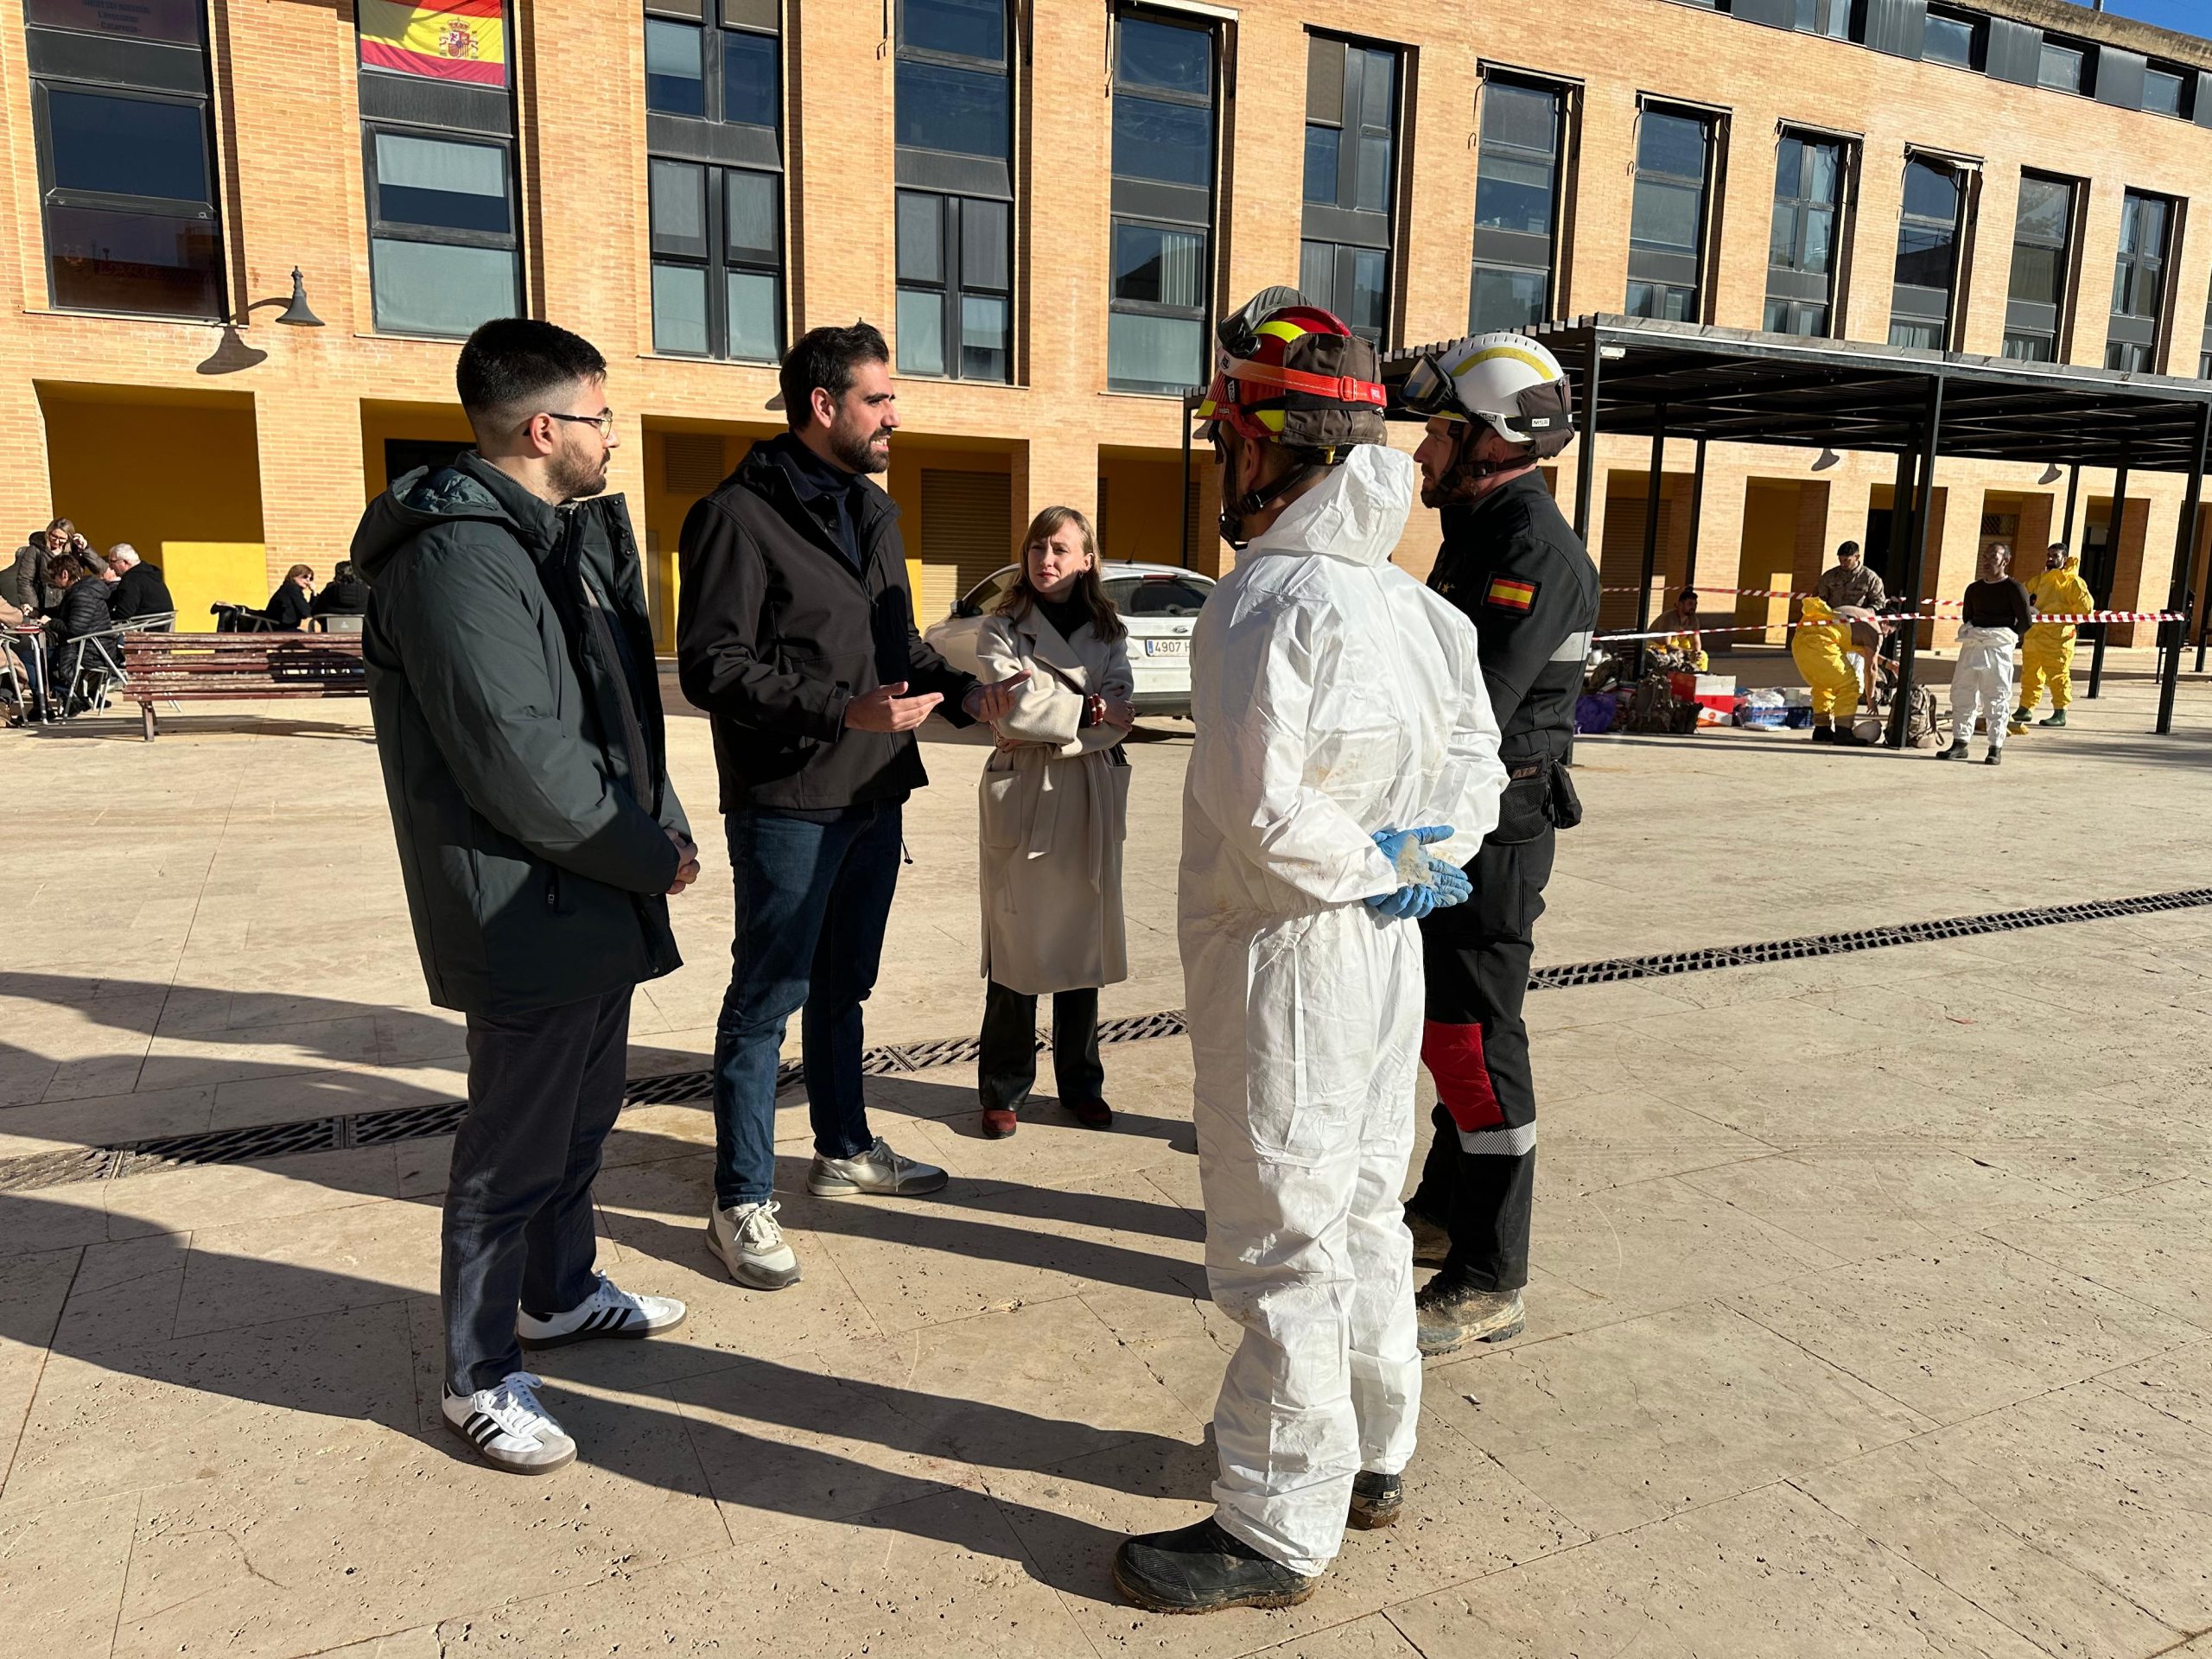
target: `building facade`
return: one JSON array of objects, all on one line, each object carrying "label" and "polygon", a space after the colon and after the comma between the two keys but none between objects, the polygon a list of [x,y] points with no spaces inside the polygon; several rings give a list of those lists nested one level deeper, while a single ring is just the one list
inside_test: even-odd
[{"label": "building facade", "polygon": [[[773,359],[806,327],[867,317],[893,340],[904,423],[891,471],[925,622],[1003,562],[1033,511],[1062,501],[1094,512],[1111,556],[1221,569],[1208,453],[1185,465],[1180,391],[1205,377],[1208,319],[1267,283],[1297,282],[1385,347],[1576,314],[1624,311],[1753,329],[2190,376],[2211,371],[2212,45],[2052,0],[0,0],[0,116],[9,139],[0,232],[0,432],[16,459],[0,482],[20,531],[63,513],[100,544],[126,539],[168,569],[183,609],[261,598],[291,563],[328,574],[370,495],[467,442],[451,379],[458,340],[484,317],[522,312],[576,327],[607,353],[621,443],[613,474],[642,528],[658,627],[672,632],[681,518],[759,438],[781,429]],[[1836,542],[1857,538],[1887,563],[1893,459],[1724,445],[1709,452],[1695,576],[1749,625],[1779,620],[1783,601],[1719,597],[1726,588],[1803,588]],[[1927,590],[1955,595],[1987,537],[2037,548],[2056,534],[2065,490],[2033,467],[1943,462]],[[2076,528],[2123,607],[2164,602],[2181,482],[2137,475],[2115,527],[2109,474],[2084,474]],[[1634,581],[1643,541],[1649,448],[1630,441],[1563,456],[1555,486],[1599,467],[1592,540],[1611,586]],[[1690,452],[1671,445],[1662,482],[1663,582],[1688,563]],[[1436,525],[1417,512],[1399,557],[1425,571]],[[296,268],[321,327],[283,325]]]}]

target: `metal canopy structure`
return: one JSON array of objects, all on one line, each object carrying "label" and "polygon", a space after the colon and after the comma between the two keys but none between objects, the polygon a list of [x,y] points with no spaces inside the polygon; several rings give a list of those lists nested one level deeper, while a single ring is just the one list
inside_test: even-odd
[{"label": "metal canopy structure", "polygon": [[[1908,563],[1904,594],[1917,597],[1925,565],[1936,465],[1941,457],[2061,465],[2073,469],[2066,519],[2069,538],[2081,467],[2116,470],[2115,525],[2130,469],[2183,474],[2190,479],[2176,549],[2168,610],[2184,610],[2212,420],[2212,383],[1846,341],[1821,341],[1710,326],[1601,315],[1546,323],[1528,331],[1557,357],[1573,381],[1583,460],[1578,469],[1575,530],[1587,538],[1596,467],[1589,463],[1599,435],[1649,437],[1652,445],[1638,632],[1648,627],[1664,442],[1671,438],[1697,444],[1691,519],[1694,556],[1709,442],[1892,453],[1899,458],[1896,493]],[[2161,690],[2157,730],[2169,733],[2186,623],[2160,624]],[[1914,677],[1917,628],[1903,629],[1899,688],[1889,741],[1902,747]],[[1399,382],[1416,359],[1450,349],[1443,344],[1390,353],[1382,369],[1386,385]],[[2097,626],[2096,664],[2101,667],[2104,626]],[[2109,571],[2098,604],[2109,605]]]}]

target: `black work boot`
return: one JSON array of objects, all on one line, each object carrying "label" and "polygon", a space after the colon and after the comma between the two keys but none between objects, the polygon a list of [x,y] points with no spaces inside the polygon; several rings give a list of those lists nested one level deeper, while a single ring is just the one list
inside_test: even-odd
[{"label": "black work boot", "polygon": [[1401,1475],[1363,1471],[1355,1477],[1347,1522],[1352,1529],[1374,1530],[1395,1523],[1402,1510],[1402,1483]]},{"label": "black work boot", "polygon": [[1417,1212],[1408,1203],[1404,1211],[1405,1222],[1413,1236],[1413,1259],[1416,1265],[1441,1267],[1447,1259],[1451,1247],[1450,1236],[1444,1227]]},{"label": "black work boot", "polygon": [[1967,758],[1967,744],[1964,738],[1955,738],[1947,747],[1938,752],[1936,758],[1945,761],[1961,760]]},{"label": "black work boot", "polygon": [[1294,1605],[1308,1599],[1320,1579],[1296,1573],[1231,1535],[1211,1517],[1178,1530],[1128,1537],[1117,1548],[1111,1571],[1115,1585],[1126,1599],[1141,1609],[1160,1613],[1198,1613],[1244,1606],[1271,1608]]},{"label": "black work boot", "polygon": [[1993,745],[1985,758],[1984,765],[1997,766],[2002,763],[2002,747]]},{"label": "black work boot", "polygon": [[1418,1345],[1424,1358],[1451,1354],[1475,1342],[1498,1343],[1520,1334],[1526,1322],[1522,1292],[1484,1290],[1446,1282],[1440,1275],[1415,1294]]}]

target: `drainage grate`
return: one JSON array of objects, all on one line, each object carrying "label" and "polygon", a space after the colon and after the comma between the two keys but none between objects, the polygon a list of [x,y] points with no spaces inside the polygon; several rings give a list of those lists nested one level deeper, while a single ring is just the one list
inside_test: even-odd
[{"label": "drainage grate", "polygon": [[[22,1192],[169,1168],[248,1162],[293,1154],[392,1143],[451,1133],[465,1116],[465,1102],[434,1103],[106,1146],[65,1148],[0,1160],[0,1192]],[[2134,897],[1947,918],[1792,938],[1557,966],[1537,970],[1529,982],[1532,991],[1594,985],[1824,957],[2016,931],[2212,906],[2212,887]],[[975,1059],[978,1039],[963,1037],[872,1048],[863,1053],[862,1072],[880,1076],[913,1072]],[[694,1071],[631,1079],[625,1089],[625,1106],[698,1103],[712,1097],[712,1073]],[[1183,1011],[1173,1010],[1102,1021],[1098,1040],[1108,1045],[1178,1036],[1188,1029]],[[801,1081],[796,1062],[779,1067],[779,1090]]]}]

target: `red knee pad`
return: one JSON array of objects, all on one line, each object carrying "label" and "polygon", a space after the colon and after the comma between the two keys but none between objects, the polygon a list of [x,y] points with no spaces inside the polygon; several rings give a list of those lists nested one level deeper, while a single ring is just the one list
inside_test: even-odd
[{"label": "red knee pad", "polygon": [[1435,1080],[1439,1096],[1459,1130],[1469,1132],[1500,1126],[1504,1119],[1484,1058],[1482,1028],[1478,1024],[1453,1024],[1432,1020],[1425,1022],[1421,1058]]}]

